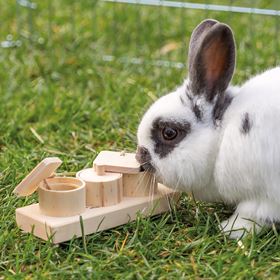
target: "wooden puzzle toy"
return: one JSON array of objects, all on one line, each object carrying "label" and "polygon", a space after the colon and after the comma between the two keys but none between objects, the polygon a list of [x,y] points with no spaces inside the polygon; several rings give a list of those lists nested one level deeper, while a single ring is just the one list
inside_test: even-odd
[{"label": "wooden puzzle toy", "polygon": [[156,182],[153,175],[146,172],[140,172],[140,167],[135,158],[135,154],[130,153],[103,151],[95,159],[92,167],[77,172],[76,177],[60,177],[54,173],[61,164],[61,160],[57,157],[47,158],[37,165],[25,179],[15,188],[14,193],[20,196],[27,196],[38,190],[39,203],[16,209],[16,221],[19,227],[25,232],[29,232],[45,240],[49,239],[54,243],[64,242],[73,238],[122,225],[135,219],[138,213],[145,215],[154,215],[170,210],[170,199],[178,200],[178,194],[165,186]]}]

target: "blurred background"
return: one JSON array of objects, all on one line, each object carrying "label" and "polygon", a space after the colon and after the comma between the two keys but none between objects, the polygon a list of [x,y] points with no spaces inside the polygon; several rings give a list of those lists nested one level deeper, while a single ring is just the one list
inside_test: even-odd
[{"label": "blurred background", "polygon": [[152,102],[181,83],[187,74],[186,64],[188,43],[193,28],[204,18],[214,18],[230,25],[235,32],[237,48],[237,67],[233,82],[241,83],[253,74],[277,64],[279,51],[280,1],[259,0],[255,1],[222,0],[188,1],[140,0],[89,0],[77,1],[67,0],[51,1],[9,0],[1,2],[0,59],[0,136],[0,149],[5,152],[0,162],[7,164],[19,157],[27,160],[41,158],[50,154],[59,154],[72,162],[87,164],[95,155],[96,151],[103,149],[121,149],[134,150],[136,145],[135,138],[138,123],[143,113]]}]

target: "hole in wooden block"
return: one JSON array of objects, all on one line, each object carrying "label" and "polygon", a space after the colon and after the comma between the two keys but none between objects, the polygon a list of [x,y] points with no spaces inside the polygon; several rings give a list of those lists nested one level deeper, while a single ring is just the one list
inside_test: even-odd
[{"label": "hole in wooden block", "polygon": [[43,214],[48,216],[63,217],[78,215],[84,212],[86,208],[86,199],[85,182],[82,181],[76,178],[66,177],[54,177],[47,179],[41,183],[38,189],[39,199],[39,206],[42,213]]},{"label": "hole in wooden block", "polygon": [[136,174],[123,174],[123,190],[124,196],[133,197],[149,196],[150,195],[156,194],[158,185],[154,176],[154,175],[148,172],[140,172]]},{"label": "hole in wooden block", "polygon": [[80,171],[77,173],[76,177],[82,179],[86,184],[86,203],[87,207],[101,207],[114,205],[120,203],[122,199],[123,193],[122,174],[118,173],[102,172],[103,175],[98,175],[96,171],[92,168],[88,168]]}]

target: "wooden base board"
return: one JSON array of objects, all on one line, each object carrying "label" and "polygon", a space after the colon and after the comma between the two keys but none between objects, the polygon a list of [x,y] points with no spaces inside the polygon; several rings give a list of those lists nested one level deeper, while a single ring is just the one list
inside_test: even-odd
[{"label": "wooden base board", "polygon": [[143,215],[154,215],[168,211],[170,209],[168,197],[176,201],[178,198],[178,193],[160,184],[159,184],[157,194],[153,195],[153,197],[124,197],[122,201],[119,204],[111,206],[95,208],[87,208],[85,212],[80,215],[69,217],[54,217],[42,215],[40,211],[39,204],[35,204],[16,209],[16,220],[18,225],[23,231],[32,233],[36,236],[46,240],[50,239],[54,243],[58,243],[70,240],[74,237],[78,237],[82,236],[82,224],[85,235],[112,228],[125,224],[136,219],[137,213],[141,213]]}]

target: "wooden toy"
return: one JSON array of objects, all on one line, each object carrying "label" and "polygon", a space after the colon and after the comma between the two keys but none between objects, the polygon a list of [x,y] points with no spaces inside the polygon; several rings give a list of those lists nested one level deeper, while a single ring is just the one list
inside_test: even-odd
[{"label": "wooden toy", "polygon": [[86,205],[89,207],[100,207],[109,206],[117,204],[121,202],[123,196],[122,179],[122,174],[118,173],[111,173],[107,172],[97,173],[93,168],[89,168],[79,171],[76,176],[76,177],[84,181],[86,185]]},{"label": "wooden toy", "polygon": [[81,180],[74,178],[67,177],[63,178],[55,177],[57,178],[49,178],[45,180],[40,184],[38,189],[39,199],[39,204],[41,213],[45,215],[59,217],[63,217],[77,215],[83,213],[86,209],[86,201],[85,182]]},{"label": "wooden toy", "polygon": [[34,168],[28,176],[15,188],[14,193],[20,196],[29,195],[38,189],[39,203],[16,209],[16,220],[18,225],[23,231],[32,233],[45,240],[49,239],[54,243],[64,242],[73,238],[122,225],[135,219],[138,213],[145,215],[154,215],[170,210],[170,199],[178,200],[178,194],[172,190],[155,182],[153,175],[146,172],[140,172],[140,167],[134,154],[104,151],[94,160],[93,167],[79,171],[75,178],[54,176],[55,170],[60,166],[61,162],[58,158],[47,158]]},{"label": "wooden toy", "polygon": [[83,213],[86,209],[86,203],[85,182],[77,178],[65,177],[52,177],[54,172],[62,163],[60,159],[55,157],[53,158],[47,158],[37,165],[25,179],[15,188],[14,193],[20,196],[30,195],[38,189],[40,212],[45,215],[59,217],[71,216]]},{"label": "wooden toy", "polygon": [[115,172],[127,174],[136,174],[140,172],[140,166],[138,162],[137,162],[135,158],[135,154],[131,153],[120,152],[106,151],[101,151],[95,159],[93,163],[95,169],[103,167],[105,171],[111,172]]},{"label": "wooden toy", "polygon": [[153,196],[153,195],[157,193],[158,185],[154,177],[152,176],[147,172],[140,172],[136,174],[123,174],[123,190],[124,196],[131,197]]},{"label": "wooden toy", "polygon": [[124,196],[135,196],[137,197],[142,196],[146,196],[155,194],[157,190],[157,183],[155,179],[151,177],[149,173],[145,172],[140,172],[140,167],[139,163],[135,159],[135,154],[131,153],[119,152],[105,151],[101,151],[94,161],[93,165],[95,169],[103,169],[107,171],[114,172],[119,172],[123,173],[123,190]]}]

